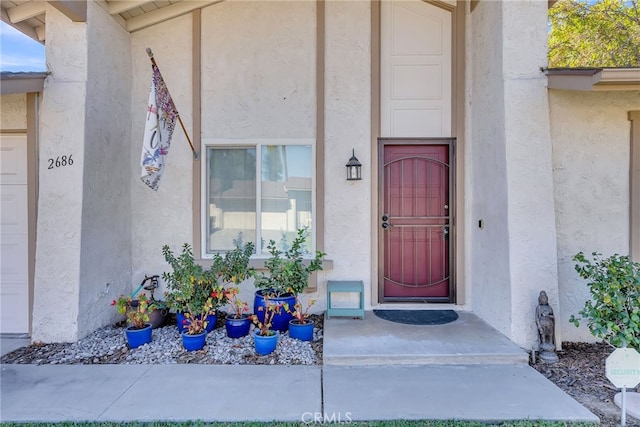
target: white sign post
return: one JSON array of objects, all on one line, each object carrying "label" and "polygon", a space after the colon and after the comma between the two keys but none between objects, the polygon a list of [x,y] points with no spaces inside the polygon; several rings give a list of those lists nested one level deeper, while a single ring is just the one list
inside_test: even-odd
[{"label": "white sign post", "polygon": [[626,427],[626,388],[632,388],[637,386],[640,382],[640,354],[635,349],[629,348],[618,348],[607,358],[605,366],[607,378],[618,388],[622,388],[622,406],[621,425]]}]

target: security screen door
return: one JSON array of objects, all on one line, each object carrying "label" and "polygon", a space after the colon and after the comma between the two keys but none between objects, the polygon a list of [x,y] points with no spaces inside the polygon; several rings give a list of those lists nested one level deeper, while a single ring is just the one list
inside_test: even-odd
[{"label": "security screen door", "polygon": [[452,189],[450,185],[452,174],[453,140],[447,139],[424,140],[414,139],[403,140],[381,139],[380,144],[382,163],[380,177],[381,199],[380,228],[381,236],[380,261],[382,281],[382,300],[386,302],[415,300],[433,302],[452,302],[451,255],[451,237]]}]

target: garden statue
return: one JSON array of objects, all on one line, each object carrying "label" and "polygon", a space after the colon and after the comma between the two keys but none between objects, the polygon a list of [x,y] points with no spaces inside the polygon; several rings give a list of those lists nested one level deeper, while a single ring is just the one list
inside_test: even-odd
[{"label": "garden statue", "polygon": [[553,311],[548,302],[548,298],[545,291],[541,291],[538,298],[538,305],[536,308],[536,323],[539,339],[540,359],[546,363],[555,363],[558,361],[558,357],[555,352],[555,323]]}]

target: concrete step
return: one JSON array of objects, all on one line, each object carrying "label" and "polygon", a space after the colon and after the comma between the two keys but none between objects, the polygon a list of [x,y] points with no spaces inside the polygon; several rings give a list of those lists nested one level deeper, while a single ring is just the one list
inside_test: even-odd
[{"label": "concrete step", "polygon": [[371,311],[366,311],[364,320],[348,318],[333,318],[324,320],[324,336],[323,365],[345,365],[354,366],[377,365],[460,365],[487,364],[528,364],[529,354],[471,312],[458,312],[459,318],[454,322],[442,325],[430,325],[424,326],[400,324],[380,319]]}]

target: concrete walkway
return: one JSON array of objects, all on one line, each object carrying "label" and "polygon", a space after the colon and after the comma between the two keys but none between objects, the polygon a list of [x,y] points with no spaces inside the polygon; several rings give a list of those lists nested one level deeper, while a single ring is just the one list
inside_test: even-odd
[{"label": "concrete walkway", "polygon": [[[598,418],[527,364],[527,353],[471,313],[461,313],[458,321],[439,327],[400,325],[378,319],[368,311],[364,321],[338,318],[324,321],[324,366],[196,365],[0,365],[0,421],[191,421],[331,421],[415,419],[453,419],[495,422],[506,420],[548,420],[597,422]],[[2,353],[15,343],[2,339]]]},{"label": "concrete walkway", "polygon": [[596,417],[549,381],[527,365],[474,365],[392,366],[255,366],[183,365],[1,365],[1,384],[0,421],[48,421],[185,421],[192,420],[215,421],[246,421],[251,420],[310,421],[318,418],[336,421],[398,419],[453,419],[487,421],[522,419],[538,420],[599,421]]},{"label": "concrete walkway", "polygon": [[455,364],[527,364],[530,355],[473,313],[458,311],[459,318],[455,321],[444,325],[410,325],[395,323],[379,318],[370,311],[366,311],[365,320],[346,318],[332,318],[324,321],[324,335],[323,364],[328,365],[352,365]]}]

